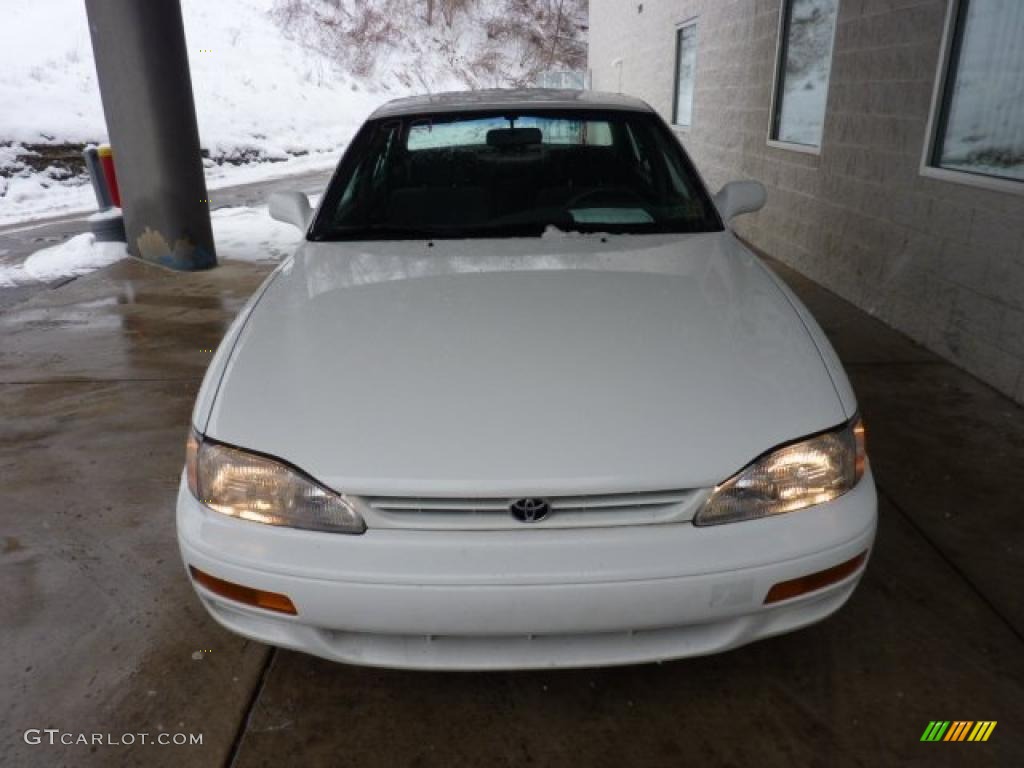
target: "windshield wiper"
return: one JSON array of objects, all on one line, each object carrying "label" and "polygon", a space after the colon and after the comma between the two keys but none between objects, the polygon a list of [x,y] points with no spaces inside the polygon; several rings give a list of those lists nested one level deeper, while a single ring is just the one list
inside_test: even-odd
[{"label": "windshield wiper", "polygon": [[372,241],[389,240],[410,241],[419,240],[428,241],[437,240],[536,237],[569,234],[587,235],[642,234],[679,234],[711,231],[702,221],[678,221],[639,223],[613,222],[570,222],[559,220],[508,221],[473,227],[440,227],[436,228],[381,224],[335,228],[313,239],[317,241]]},{"label": "windshield wiper", "polygon": [[375,225],[333,229],[316,239],[324,241],[384,240],[388,239],[405,240],[466,239],[479,239],[509,237],[522,237],[539,236],[544,230],[544,223],[531,222],[512,224],[453,228],[431,228],[388,225]]},{"label": "windshield wiper", "polygon": [[317,240],[330,241],[341,240],[348,241],[398,239],[403,240],[428,240],[440,237],[451,237],[447,230],[425,228],[396,225],[366,225],[368,226],[351,227],[331,229]]}]

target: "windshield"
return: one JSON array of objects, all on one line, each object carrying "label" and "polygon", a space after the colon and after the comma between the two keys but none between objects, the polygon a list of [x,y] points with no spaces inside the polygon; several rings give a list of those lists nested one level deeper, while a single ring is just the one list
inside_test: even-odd
[{"label": "windshield", "polygon": [[352,143],[328,189],[309,237],[314,240],[414,239],[537,236],[553,228],[567,232],[648,233],[721,231],[720,220],[687,156],[661,120],[651,113],[619,111],[595,112],[576,110],[564,113],[529,111],[406,117],[368,122]]}]

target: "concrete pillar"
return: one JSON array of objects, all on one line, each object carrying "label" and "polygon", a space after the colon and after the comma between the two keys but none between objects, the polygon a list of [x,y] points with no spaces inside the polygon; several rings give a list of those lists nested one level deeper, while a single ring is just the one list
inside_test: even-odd
[{"label": "concrete pillar", "polygon": [[179,0],[85,0],[101,95],[120,187],[129,252],[148,261],[184,271],[216,266],[216,262],[183,25]]}]

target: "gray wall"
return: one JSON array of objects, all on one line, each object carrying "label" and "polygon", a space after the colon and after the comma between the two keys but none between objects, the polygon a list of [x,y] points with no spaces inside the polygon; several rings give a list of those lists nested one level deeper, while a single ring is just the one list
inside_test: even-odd
[{"label": "gray wall", "polygon": [[595,90],[621,91],[644,98],[668,120],[672,108],[676,24],[698,16],[698,52],[692,128],[677,133],[701,169],[712,192],[727,180],[746,177],[761,180],[769,189],[769,203],[761,213],[736,220],[737,231],[748,240],[1020,401],[1024,403],[1024,196],[921,176],[920,169],[948,0],[841,0],[821,154],[815,155],[767,146],[781,0],[644,0],[638,13],[639,0],[591,0],[590,66]]}]

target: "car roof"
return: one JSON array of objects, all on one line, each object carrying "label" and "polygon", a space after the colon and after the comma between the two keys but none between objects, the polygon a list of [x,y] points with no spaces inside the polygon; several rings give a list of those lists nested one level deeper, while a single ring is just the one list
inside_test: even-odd
[{"label": "car roof", "polygon": [[532,88],[515,89],[490,89],[444,92],[395,99],[379,107],[369,118],[374,119],[428,113],[432,114],[483,111],[506,108],[583,109],[635,111],[653,112],[652,108],[642,100],[621,94],[584,90]]}]

